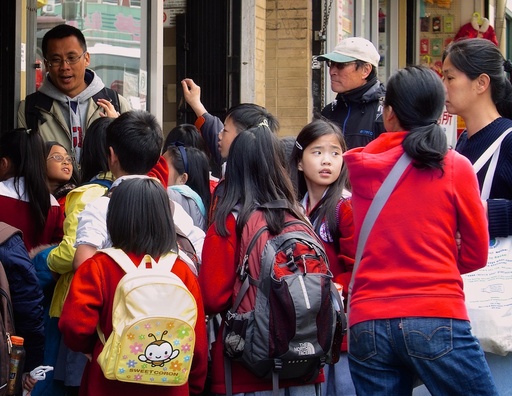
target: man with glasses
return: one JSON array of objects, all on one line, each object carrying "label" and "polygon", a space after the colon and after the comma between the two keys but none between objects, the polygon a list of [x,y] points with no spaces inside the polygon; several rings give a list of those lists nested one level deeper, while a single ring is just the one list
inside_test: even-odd
[{"label": "man with glasses", "polygon": [[382,107],[380,101],[385,95],[385,87],[377,78],[377,73],[380,56],[374,45],[369,41],[361,37],[350,37],[339,42],[332,52],[319,56],[318,61],[325,61],[329,69],[332,90],[337,93],[336,99],[325,107],[320,114],[339,125],[342,129],[348,148],[364,146],[384,131],[382,119]]},{"label": "man with glasses", "polygon": [[120,113],[130,110],[130,106],[127,100],[112,90],[107,88],[95,72],[87,68],[90,63],[90,55],[87,51],[85,37],[79,29],[63,23],[51,29],[44,36],[42,42],[42,49],[46,73],[44,81],[39,91],[27,96],[26,100],[21,102],[18,111],[18,124],[23,127],[34,128],[38,127],[41,134],[46,141],[57,141],[65,147],[75,160],[79,160],[83,140],[87,127],[96,119],[103,115],[115,116]]}]

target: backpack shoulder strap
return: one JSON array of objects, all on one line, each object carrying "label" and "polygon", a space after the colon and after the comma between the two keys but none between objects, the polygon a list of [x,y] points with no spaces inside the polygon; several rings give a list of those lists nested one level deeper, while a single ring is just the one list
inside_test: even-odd
[{"label": "backpack shoulder strap", "polygon": [[112,248],[107,248],[99,250],[99,251],[104,253],[111,257],[124,271],[126,273],[133,271],[137,268],[133,262],[129,257],[123,250],[111,247]]},{"label": "backpack shoulder strap", "polygon": [[93,96],[92,98],[96,104],[98,99],[105,99],[110,101],[114,107],[117,112],[120,112],[120,109],[119,96],[118,92],[113,90],[113,89],[106,87],[104,87],[104,88],[94,95]]},{"label": "backpack shoulder strap", "polygon": [[36,129],[38,125],[38,120],[42,124],[46,121],[42,115],[39,109],[42,109],[49,112],[51,108],[53,103],[53,99],[47,95],[39,91],[37,91],[32,94],[28,95],[25,99],[25,117],[28,129]]},{"label": "backpack shoulder strap", "polygon": [[0,244],[2,244],[7,241],[10,237],[16,234],[19,234],[21,238],[22,236],[22,231],[6,223],[2,222],[0,222]]},{"label": "backpack shoulder strap", "polygon": [[[137,267],[130,258],[123,250],[115,248],[108,248],[104,249],[99,250],[108,255],[127,273],[132,272],[139,269],[145,269],[145,267],[142,263]],[[157,264],[150,255],[145,255],[142,261],[147,263],[152,262],[152,267],[164,272],[169,272],[171,271],[178,256],[177,254],[173,253],[161,257]]]}]

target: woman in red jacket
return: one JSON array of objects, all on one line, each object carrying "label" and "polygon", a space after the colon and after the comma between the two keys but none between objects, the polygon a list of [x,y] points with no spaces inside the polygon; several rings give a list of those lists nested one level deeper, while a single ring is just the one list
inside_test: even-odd
[{"label": "woman in red jacket", "polygon": [[[144,385],[107,379],[97,361],[104,345],[98,336],[97,326],[108,340],[113,330],[112,315],[115,290],[124,273],[123,269],[108,255],[99,251],[78,268],[73,278],[70,290],[65,302],[59,324],[65,343],[70,349],[93,355],[84,372],[79,395],[96,396],[124,395],[181,396],[200,394],[204,386],[207,366],[207,346],[204,308],[197,279],[186,263],[177,257],[171,271],[181,279],[195,299],[197,306],[197,319],[194,330],[196,338],[190,373],[186,384],[179,386]],[[114,247],[123,250],[133,262],[134,266],[138,266],[146,253],[158,261],[162,255],[177,251],[176,234],[166,191],[159,182],[151,178],[136,178],[123,181],[112,193],[107,216],[107,226]],[[162,303],[173,304],[171,300]]]},{"label": "woman in red jacket", "polygon": [[432,70],[420,67],[408,67],[397,72],[389,78],[383,113],[386,132],[364,147],[350,150],[344,155],[352,188],[355,234],[358,239],[363,222],[372,201],[387,175],[404,152],[412,159],[379,214],[368,236],[359,265],[353,269],[353,286],[349,302],[349,358],[351,375],[358,395],[411,395],[416,377],[420,377],[432,395],[497,395],[497,391],[478,341],[472,334],[465,303],[461,275],[485,267],[489,242],[481,236],[487,234],[487,222],[475,174],[468,159],[448,148],[445,132],[436,122],[444,109],[445,97],[442,81]]}]

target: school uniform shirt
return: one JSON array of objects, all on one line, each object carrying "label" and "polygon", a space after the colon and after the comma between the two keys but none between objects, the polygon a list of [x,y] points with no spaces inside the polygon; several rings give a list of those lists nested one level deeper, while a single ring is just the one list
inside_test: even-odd
[{"label": "school uniform shirt", "polygon": [[[356,273],[350,304],[349,326],[363,321],[405,317],[438,317],[468,320],[464,298],[463,285],[460,274],[474,271],[486,265],[488,248],[487,227],[487,220],[481,200],[476,176],[468,159],[449,149],[444,159],[443,171],[418,169],[409,164],[379,215],[368,237],[362,258]],[[383,134],[363,148],[350,149],[344,156],[352,186],[352,200],[356,241],[358,239],[362,223],[370,205],[385,178],[403,153],[402,142],[408,132],[389,132]],[[461,247],[457,247],[455,236],[458,230],[461,235]]]},{"label": "school uniform shirt", "polygon": [[[236,235],[236,220],[231,213],[226,220],[226,228],[231,236],[223,237],[217,233],[215,224],[211,225],[207,232],[203,249],[202,264],[199,274],[199,281],[207,315],[212,315],[220,313],[224,316],[227,310],[232,307],[236,272],[238,264],[240,243]],[[239,393],[255,392],[267,390],[272,390],[272,380],[259,378],[253,374],[239,362],[232,361],[232,389],[234,394]],[[226,394],[224,370],[223,334],[224,328],[222,323],[211,351],[211,392],[219,394]],[[303,385],[307,384],[296,380],[280,380],[280,388]],[[314,382],[324,382],[323,371]]]},{"label": "school uniform shirt", "polygon": [[[106,219],[110,198],[107,196],[102,196],[86,205],[85,209],[78,215],[78,223],[76,235],[76,242],[75,246],[82,244],[93,246],[98,249],[106,248],[112,246],[106,223]],[[192,219],[182,207],[178,204],[174,202],[173,221],[190,241],[194,247],[196,254],[200,257],[202,251],[205,235],[204,231],[194,225]],[[139,175],[134,175],[130,176],[124,176],[119,178],[113,183],[112,188],[114,188],[125,179],[136,177],[147,177]]]},{"label": "school uniform shirt", "polygon": [[[99,325],[107,340],[112,332],[112,312],[114,296],[117,285],[125,273],[117,263],[109,256],[102,252],[98,252],[83,263],[75,273],[59,322],[59,328],[62,333],[65,344],[72,350],[92,355],[92,360],[87,363],[83,376],[79,395],[84,396],[111,396],[115,395],[130,396],[150,395],[155,396],[187,396],[191,394],[200,394],[204,386],[207,371],[208,357],[208,350],[203,302],[196,276],[191,272],[187,264],[180,259],[175,262],[172,270],[185,284],[196,300],[198,312],[198,316],[195,328],[196,342],[188,384],[181,386],[165,386],[143,385],[106,379],[97,361],[98,356],[103,349],[103,345],[98,336],[96,326]],[[143,257],[129,254],[134,264],[138,266]]]},{"label": "school uniform shirt", "polygon": [[[64,214],[57,200],[50,193],[51,206],[49,210],[44,228],[42,232],[37,232],[34,226],[34,222],[25,188],[25,182],[23,177],[19,177],[19,184],[15,186],[14,178],[10,178],[4,181],[0,182],[0,220],[21,230],[23,234],[23,240],[28,251],[40,245],[59,243],[63,236],[63,228]],[[18,187],[18,192],[15,188]]]}]

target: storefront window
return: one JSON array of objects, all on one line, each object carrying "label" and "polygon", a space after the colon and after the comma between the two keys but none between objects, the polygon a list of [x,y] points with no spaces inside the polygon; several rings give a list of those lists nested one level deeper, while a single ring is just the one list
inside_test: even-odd
[{"label": "storefront window", "polygon": [[[416,32],[419,32],[417,43],[417,63],[431,68],[442,78],[442,55],[445,49],[454,39],[461,25],[460,19],[461,15],[456,11],[460,9],[460,0],[452,0],[454,1],[434,2],[430,3],[419,0],[419,12]],[[464,126],[457,123],[463,123],[462,118],[449,114],[445,110],[440,118],[439,123],[446,132],[449,144],[454,146],[457,138],[457,129]]]},{"label": "storefront window", "polygon": [[[134,109],[146,109],[147,89],[146,79],[147,75],[147,64],[144,44],[141,45],[141,16],[143,12],[141,1],[125,0],[46,0],[41,2],[37,12],[36,49],[34,64],[41,65],[41,69],[36,67],[36,89],[40,84],[44,70],[44,65],[41,47],[42,38],[47,31],[58,24],[67,23],[80,29],[85,36],[91,62],[89,68],[95,71],[105,84],[127,98]],[[28,81],[27,86],[31,90],[31,85]]]},{"label": "storefront window", "polygon": [[389,74],[388,57],[388,48],[390,40],[389,35],[389,9],[387,0],[379,0],[378,19],[378,49],[380,56],[379,66],[378,73],[378,78],[381,82],[385,83]]}]

